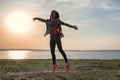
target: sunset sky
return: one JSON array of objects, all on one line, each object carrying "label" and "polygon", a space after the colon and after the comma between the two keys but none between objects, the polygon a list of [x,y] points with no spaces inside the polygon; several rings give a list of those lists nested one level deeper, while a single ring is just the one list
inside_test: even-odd
[{"label": "sunset sky", "polygon": [[[48,19],[50,15],[50,13],[53,9],[58,11],[60,15],[60,19],[63,21],[73,25],[77,25],[79,29],[77,30],[72,29],[65,26],[62,26],[65,37],[62,39],[62,43],[63,49],[82,50],[110,49],[120,49],[120,0],[0,0],[0,49],[49,49],[49,36],[44,37],[45,29],[46,28],[44,23],[37,21],[32,21],[33,16],[34,17],[39,17],[43,18]],[[29,24],[29,26],[24,26],[27,30],[23,33],[18,33],[18,31],[23,24],[23,23],[16,21],[20,18],[21,19],[22,18],[25,23]],[[14,20],[13,21],[17,18],[13,19],[17,14],[18,19],[14,22],[13,23],[10,21]],[[13,31],[13,26],[17,26],[17,29],[12,32],[11,33],[11,28]],[[22,17],[22,13],[23,11],[26,15]],[[29,16],[29,20],[25,17]],[[10,15],[14,15],[11,18]],[[18,26],[14,25],[17,24]],[[9,24],[7,23],[10,22]]]}]

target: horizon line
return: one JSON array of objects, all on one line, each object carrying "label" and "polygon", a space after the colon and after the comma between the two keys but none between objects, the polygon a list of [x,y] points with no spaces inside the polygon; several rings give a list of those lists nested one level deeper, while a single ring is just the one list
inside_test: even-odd
[{"label": "horizon line", "polygon": [[[83,49],[79,50],[72,49],[74,50],[70,49],[72,50],[68,49],[64,51],[120,51],[120,49],[90,49],[82,50]],[[48,49],[0,49],[0,51],[4,51],[13,50],[18,50],[23,51],[21,50],[26,51],[51,51]]]}]

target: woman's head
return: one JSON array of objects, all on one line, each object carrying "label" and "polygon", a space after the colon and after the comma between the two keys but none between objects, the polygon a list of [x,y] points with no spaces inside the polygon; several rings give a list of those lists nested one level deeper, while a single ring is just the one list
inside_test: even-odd
[{"label": "woman's head", "polygon": [[50,19],[55,19],[59,18],[59,13],[57,11],[53,10],[51,12]]}]

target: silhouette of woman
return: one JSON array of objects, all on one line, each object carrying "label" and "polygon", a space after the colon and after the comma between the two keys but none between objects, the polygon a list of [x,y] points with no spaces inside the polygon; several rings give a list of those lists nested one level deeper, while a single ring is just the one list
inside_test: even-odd
[{"label": "silhouette of woman", "polygon": [[56,70],[58,66],[56,63],[55,49],[56,43],[58,48],[58,49],[64,58],[64,59],[66,63],[66,72],[68,72],[70,68],[70,63],[69,63],[66,55],[62,48],[61,39],[64,35],[62,34],[62,30],[61,25],[63,25],[67,26],[71,28],[73,28],[77,30],[78,29],[75,25],[71,25],[60,20],[59,17],[59,13],[57,11],[53,10],[51,12],[50,19],[44,19],[36,17],[32,19],[35,20],[33,21],[38,20],[42,22],[46,23],[46,34],[45,32],[44,36],[48,34],[50,34],[50,46],[51,52],[53,63],[52,72],[54,73]]}]

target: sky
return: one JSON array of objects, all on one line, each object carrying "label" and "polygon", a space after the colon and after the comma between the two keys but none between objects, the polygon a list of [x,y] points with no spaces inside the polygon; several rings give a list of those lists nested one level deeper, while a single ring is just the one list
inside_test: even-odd
[{"label": "sky", "polygon": [[56,10],[59,12],[61,20],[72,25],[76,25],[78,27],[78,31],[71,28],[65,27],[67,26],[62,26],[65,37],[61,39],[62,43],[63,49],[72,50],[114,50],[112,49],[119,50],[120,48],[120,0],[0,0],[0,9],[1,7],[0,14],[0,49],[49,49],[49,36],[44,37],[45,29],[45,24],[41,22],[37,21],[32,21],[32,28],[29,32],[23,34],[22,32],[20,35],[16,33],[11,33],[7,28],[5,22],[6,16],[7,16],[11,13],[18,10],[21,10],[25,12],[29,15],[30,15],[31,19],[31,21],[33,17],[38,17],[46,19],[48,19],[52,10]]}]

